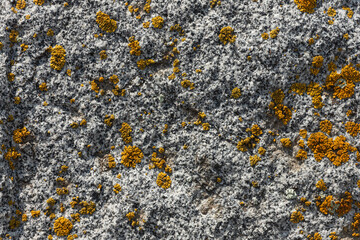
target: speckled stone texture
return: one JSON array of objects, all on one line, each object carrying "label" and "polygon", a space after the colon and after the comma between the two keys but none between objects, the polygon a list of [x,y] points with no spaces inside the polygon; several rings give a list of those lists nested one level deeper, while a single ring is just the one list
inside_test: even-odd
[{"label": "speckled stone texture", "polygon": [[[320,213],[314,198],[319,195],[331,195],[339,197],[347,190],[351,193],[354,201],[359,199],[359,189],[356,184],[360,174],[355,153],[350,153],[350,161],[336,168],[326,157],[320,162],[315,161],[313,152],[306,146],[308,158],[303,161],[296,159],[300,129],[306,129],[309,134],[320,131],[319,122],[327,118],[334,125],[330,137],[344,135],[352,146],[359,147],[359,137],[352,137],[346,131],[344,125],[348,120],[360,123],[358,106],[360,97],[359,83],[355,83],[355,95],[346,99],[333,99],[331,91],[324,89],[322,95],[324,107],[315,110],[309,95],[288,94],[291,84],[298,82],[308,84],[313,81],[322,85],[329,74],[327,64],[334,60],[339,70],[348,63],[359,63],[360,1],[318,1],[314,14],[301,13],[292,0],[223,0],[219,6],[211,8],[209,0],[152,0],[150,14],[143,11],[145,0],[129,1],[128,7],[123,0],[94,0],[68,1],[68,6],[64,6],[64,0],[46,0],[42,6],[35,5],[32,0],[26,0],[26,8],[15,13],[10,9],[16,5],[15,0],[1,0],[0,5],[0,41],[5,45],[0,52],[0,134],[0,142],[7,149],[14,146],[22,156],[14,161],[15,169],[11,170],[3,148],[0,160],[0,237],[7,239],[6,234],[16,240],[45,239],[51,234],[55,240],[67,237],[57,237],[52,228],[57,217],[71,218],[79,209],[70,206],[73,197],[79,196],[80,200],[96,202],[96,211],[90,215],[80,215],[80,222],[74,222],[71,234],[77,234],[79,239],[185,239],[299,240],[318,231],[325,240],[333,231],[341,238],[357,239],[351,237],[350,225],[356,212],[360,211],[354,204],[350,212],[341,217]],[[127,168],[120,164],[124,144],[119,131],[124,121],[132,127],[132,145],[139,147],[145,156],[134,168]],[[166,164],[172,168],[170,189],[162,189],[155,183],[160,169],[149,169],[150,155],[160,147],[164,147]],[[270,93],[281,88],[285,94],[284,105],[293,109],[291,121],[285,126],[269,108]],[[103,77],[107,80],[113,73],[119,77],[118,88],[127,90],[125,96],[114,96],[110,88],[105,88],[104,96],[91,90],[90,81]],[[245,152],[237,150],[238,141],[251,135],[246,129],[257,123],[263,132],[255,148]],[[51,68],[49,46],[62,45],[66,51],[66,64],[60,72]],[[97,11],[104,12],[117,22],[117,31],[97,37],[93,35],[103,33],[96,22]],[[231,25],[237,38],[234,43],[222,44],[219,39],[220,29]],[[18,144],[12,140],[13,131],[24,126],[31,132],[25,142]],[[310,73],[312,58],[318,55],[324,56],[324,63],[316,77]],[[8,228],[11,217],[22,218],[15,214],[17,209],[29,217],[15,229]],[[249,156],[256,154],[259,146],[266,148],[266,153],[255,167],[250,167]],[[130,55],[129,40],[132,35],[140,42],[141,56]],[[297,224],[290,222],[290,214],[301,207],[305,207],[304,220]],[[56,193],[58,176],[65,179],[69,194],[60,196]],[[53,220],[44,215],[50,196],[57,201],[52,211],[57,215]],[[206,132],[201,125],[194,125],[200,111],[207,115],[202,121],[210,124],[210,129]],[[151,25],[151,18],[161,16],[164,20],[164,27],[158,30]],[[139,226],[132,227],[126,215],[136,209]],[[152,59],[156,62],[141,71],[137,65],[139,59]],[[108,169],[104,164],[107,153],[115,157],[116,168]],[[280,30],[276,38],[263,39],[260,34],[274,30],[277,26]],[[328,23],[332,18],[323,12],[332,6],[337,12],[333,26]],[[179,59],[179,72],[173,80],[167,79],[173,72],[174,59]],[[9,35],[12,29],[19,31],[18,41],[11,46]],[[290,138],[294,145],[286,150],[280,143],[280,138]],[[314,184],[323,178],[328,189],[322,193]],[[169,30],[174,24],[180,24],[185,34],[181,37],[178,32]],[[240,88],[242,95],[237,99],[231,98],[231,90],[236,87]],[[194,83],[194,90],[180,86],[184,78]],[[72,129],[69,124],[86,119],[87,125]],[[116,116],[111,127],[104,123],[105,115]],[[292,188],[297,196],[287,200],[285,192]],[[348,18],[343,6],[350,7],[354,13],[352,19]],[[31,218],[31,210],[42,210],[39,218]],[[308,208],[299,201],[304,196],[312,203]],[[112,189],[117,182],[123,189],[117,195]],[[127,8],[131,5],[140,9],[138,13],[130,13]],[[101,61],[99,52],[106,49],[107,59]],[[10,72],[15,74],[15,80],[11,83],[6,76]],[[45,81],[49,91],[40,91],[39,86]],[[307,43],[309,38],[315,38],[319,35],[312,46]],[[69,167],[65,173],[59,173],[63,164]],[[150,20],[150,28],[144,28],[142,23]],[[22,43],[30,46],[24,53],[21,47]],[[16,96],[21,98],[21,104],[13,103]],[[46,36],[49,29],[54,30],[54,36]],[[174,46],[180,52],[171,57]],[[167,133],[163,133],[165,123],[169,125]],[[349,41],[343,38],[344,33],[349,33]],[[14,121],[7,121],[9,115],[14,115]],[[353,115],[346,116],[347,110],[353,110]],[[64,204],[65,210],[60,212],[60,203]],[[258,181],[258,187],[253,187],[252,181]],[[69,68],[72,72],[71,77],[65,73]],[[272,136],[269,131],[275,132],[279,135]],[[179,41],[171,45],[175,37]]]}]

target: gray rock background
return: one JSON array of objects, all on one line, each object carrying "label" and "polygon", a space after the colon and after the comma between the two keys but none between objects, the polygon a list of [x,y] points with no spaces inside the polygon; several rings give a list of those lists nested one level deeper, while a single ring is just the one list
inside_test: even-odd
[{"label": "gray rock background", "polygon": [[[46,0],[44,5],[38,6],[29,0],[25,9],[16,14],[11,11],[17,1],[2,0],[0,4],[0,41],[5,45],[0,52],[0,118],[4,123],[0,125],[0,144],[17,149],[22,155],[15,164],[16,168],[13,172],[2,154],[0,158],[0,238],[9,233],[12,239],[46,239],[49,234],[60,240],[49,227],[55,222],[44,215],[47,199],[51,197],[57,200],[55,207],[56,218],[63,216],[70,219],[70,214],[77,212],[68,205],[73,197],[96,203],[96,211],[91,215],[81,215],[81,222],[75,222],[71,234],[77,234],[80,239],[305,239],[308,234],[319,232],[325,240],[334,230],[341,237],[352,237],[342,228],[350,225],[357,207],[342,217],[321,214],[313,199],[322,192],[314,186],[322,178],[329,188],[324,194],[338,196],[345,191],[351,192],[354,200],[359,198],[359,189],[356,184],[360,173],[354,152],[346,164],[336,168],[327,158],[317,163],[308,148],[308,159],[300,162],[294,158],[298,148],[284,149],[279,142],[280,138],[287,137],[294,141],[299,138],[299,130],[305,128],[310,133],[319,131],[319,121],[327,119],[334,123],[331,137],[344,135],[353,146],[358,146],[359,137],[352,137],[345,131],[344,123],[351,120],[358,123],[359,83],[355,88],[355,94],[351,98],[333,101],[331,92],[323,91],[324,108],[317,110],[313,108],[310,96],[286,94],[292,83],[323,83],[328,73],[326,65],[338,55],[337,67],[359,61],[359,1],[320,1],[313,14],[301,13],[293,1],[264,0],[252,1],[224,0],[221,5],[211,9],[209,1],[181,0],[168,1],[152,0],[150,13],[138,20],[127,9],[123,1],[103,0],[68,1],[69,5],[64,8],[62,0]],[[144,157],[136,167],[129,169],[120,164],[124,144],[119,131],[123,122],[129,123],[132,128],[133,143],[143,151]],[[164,148],[167,163],[173,168],[171,188],[165,190],[157,186],[156,178],[160,170],[147,168],[154,146]],[[286,127],[269,111],[270,93],[280,88],[285,92],[284,104],[297,110]],[[114,74],[119,75],[119,88],[126,88],[126,97],[114,96],[110,90],[96,98],[88,82],[102,76],[107,79]],[[263,131],[256,149],[244,153],[237,150],[236,145],[239,140],[250,135],[244,130],[257,123]],[[63,45],[66,51],[66,65],[60,72],[49,67],[50,54],[45,51],[47,46]],[[117,31],[97,38],[93,35],[102,33],[95,20],[99,9],[117,21]],[[179,49],[180,71],[174,81],[167,78],[173,71],[172,61],[164,61],[162,57],[172,50],[170,37],[180,39],[175,45]],[[313,202],[304,214],[305,221],[296,224],[290,223],[290,216],[301,204],[301,196]],[[62,165],[69,166],[68,172],[59,175],[68,181],[69,195],[60,196],[56,194],[56,179]],[[224,46],[218,36],[221,28],[231,25],[237,37],[235,42]],[[23,144],[16,144],[12,139],[12,131],[25,126],[31,133],[31,139]],[[9,222],[17,208],[28,215],[28,220],[15,229],[9,229]],[[198,112],[204,112],[210,125],[209,132],[193,124],[182,127],[181,122],[195,122]],[[110,152],[114,156],[118,167],[102,172],[99,159]],[[140,223],[141,229],[132,227],[125,215],[136,208],[146,222]],[[163,29],[143,28],[142,23],[158,15],[164,17],[165,23]],[[311,60],[316,55],[324,56],[324,65],[316,77],[310,74]],[[131,35],[140,42],[142,54],[138,57],[129,54],[128,39]],[[250,167],[249,156],[255,154],[259,145],[268,150],[256,167]],[[159,63],[140,71],[135,62],[141,58],[154,60]],[[185,89],[180,85],[182,72],[187,72],[187,79],[195,83],[195,90]],[[16,28],[22,41],[10,47],[9,32]],[[263,40],[260,35],[278,27],[280,31],[276,39]],[[331,6],[338,11],[333,25],[328,24],[330,17],[322,12]],[[169,30],[170,26],[178,23],[185,30],[185,37]],[[106,114],[114,114],[115,120],[110,128],[103,123]],[[233,87],[239,87],[243,93],[239,99],[230,98]],[[70,123],[87,119],[87,125],[72,129]],[[285,199],[286,189],[294,189],[297,197],[293,199]],[[341,8],[345,5],[355,12],[351,20]],[[310,47],[307,40],[317,34],[321,37]],[[41,210],[40,218],[31,218],[30,210]],[[105,49],[109,58],[101,61],[98,53]],[[43,82],[47,82],[48,92],[41,92],[38,87]],[[123,190],[118,194],[113,193],[113,187],[118,182]],[[143,7],[145,1],[132,1],[128,5]],[[6,75],[10,72],[15,73],[15,81],[9,82]],[[268,131],[278,131],[276,144]],[[29,44],[28,50],[22,53],[20,43]],[[56,34],[52,37],[45,35],[50,27]],[[14,96],[22,97],[19,105],[14,104]],[[5,120],[11,113],[15,119],[12,123]],[[165,124],[170,125],[167,134],[162,133]],[[65,211],[60,213],[59,202],[64,203]],[[259,182],[259,188],[252,187],[251,181]],[[347,117],[346,112],[350,109],[356,114]],[[349,32],[350,39],[346,41],[342,36]],[[73,70],[70,78],[66,73],[67,69]],[[29,20],[24,19],[27,14],[32,15]],[[11,200],[16,203],[11,206],[7,203]],[[219,177],[223,180],[219,183],[215,180]],[[119,172],[122,179],[115,178]],[[12,67],[10,60],[17,62]],[[321,117],[314,116],[317,111]]]}]

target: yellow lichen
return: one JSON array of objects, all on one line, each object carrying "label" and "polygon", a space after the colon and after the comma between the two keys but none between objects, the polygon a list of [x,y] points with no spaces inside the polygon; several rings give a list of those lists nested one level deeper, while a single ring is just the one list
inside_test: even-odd
[{"label": "yellow lichen", "polygon": [[172,182],[170,178],[166,173],[162,172],[160,172],[157,177],[157,178],[156,182],[159,187],[166,189],[170,187],[171,186],[171,182]]},{"label": "yellow lichen", "polygon": [[100,54],[100,59],[103,60],[107,59],[108,55],[107,57],[106,50],[102,50],[101,52],[100,50],[99,56]]},{"label": "yellow lichen", "polygon": [[254,156],[250,156],[249,158],[250,162],[250,165],[253,167],[257,165],[257,164],[261,159],[259,156],[255,155]]},{"label": "yellow lichen", "polygon": [[232,27],[228,26],[227,27],[223,27],[220,31],[219,38],[221,42],[225,45],[228,43],[232,43],[235,42],[236,38],[236,35],[233,35],[234,30],[233,29]]},{"label": "yellow lichen", "polygon": [[307,159],[307,152],[305,150],[301,149],[300,149],[297,154],[296,157],[296,158],[300,160],[304,160]]},{"label": "yellow lichen", "polygon": [[298,9],[302,12],[310,13],[314,13],[314,9],[316,6],[316,0],[294,0],[294,1],[297,5]]},{"label": "yellow lichen", "polygon": [[10,82],[14,81],[15,77],[15,74],[13,73],[9,73],[8,72],[7,77]]},{"label": "yellow lichen", "polygon": [[35,4],[40,6],[44,4],[45,0],[33,0],[33,1]]},{"label": "yellow lichen", "polygon": [[25,0],[18,0],[16,4],[16,8],[20,10],[20,9],[24,9],[26,7],[26,3]]},{"label": "yellow lichen", "polygon": [[316,184],[316,188],[317,188],[323,191],[327,190],[327,188],[323,179],[320,179]]},{"label": "yellow lichen", "polygon": [[323,132],[328,134],[329,136],[330,134],[332,129],[332,125],[330,121],[328,120],[324,120],[320,122],[320,130]]},{"label": "yellow lichen", "polygon": [[277,26],[276,28],[270,31],[270,36],[272,39],[276,38],[280,30]]},{"label": "yellow lichen", "polygon": [[351,97],[354,93],[355,83],[360,81],[360,72],[355,69],[351,64],[349,64],[342,68],[341,73],[337,73],[336,71],[330,73],[330,74],[326,79],[325,85],[327,89],[329,89],[333,90],[333,98],[338,97],[336,98],[342,99]]},{"label": "yellow lichen", "polygon": [[143,154],[141,150],[138,147],[134,146],[125,146],[123,152],[121,153],[122,157],[121,163],[125,166],[127,167],[131,167],[135,168],[136,164],[141,162],[142,157],[143,159]]},{"label": "yellow lichen", "polygon": [[324,58],[321,56],[315,56],[313,59],[312,64],[312,68],[310,68],[311,73],[316,76],[319,72],[319,69],[322,67]]},{"label": "yellow lichen", "polygon": [[25,137],[29,135],[31,133],[25,128],[27,127],[24,127],[20,129],[16,129],[13,133],[13,139],[15,143],[23,143]]},{"label": "yellow lichen", "polygon": [[349,121],[350,122],[346,122],[345,127],[346,132],[350,134],[351,136],[356,137],[358,134],[360,130],[360,125],[356,123]]},{"label": "yellow lichen", "polygon": [[111,168],[115,168],[116,166],[115,158],[110,154],[106,157],[108,157],[108,167]]},{"label": "yellow lichen", "polygon": [[129,38],[129,42],[128,47],[130,47],[130,53],[131,55],[140,56],[141,52],[141,48],[138,40],[135,40],[135,37],[133,36]]},{"label": "yellow lichen", "polygon": [[334,8],[330,7],[329,7],[327,11],[327,15],[331,17],[334,17],[336,14],[336,10]]},{"label": "yellow lichen", "polygon": [[39,89],[42,91],[48,91],[47,86],[48,85],[44,82],[39,85]]},{"label": "yellow lichen", "polygon": [[128,123],[124,122],[123,124],[122,122],[122,126],[120,130],[119,131],[121,132],[121,136],[124,142],[127,143],[131,143],[132,141],[132,137],[130,135],[131,131],[132,133],[132,129],[131,127]]},{"label": "yellow lichen", "polygon": [[304,221],[304,218],[301,212],[299,211],[295,211],[291,214],[290,219],[290,221],[293,223],[299,223],[300,221]]},{"label": "yellow lichen", "polygon": [[343,7],[342,9],[347,11],[347,15],[349,19],[350,18],[351,19],[353,15],[354,12],[348,7]]},{"label": "yellow lichen", "polygon": [[283,138],[279,141],[282,143],[283,147],[289,148],[290,146],[291,148],[292,143],[290,139],[288,138]]},{"label": "yellow lichen", "polygon": [[59,71],[60,70],[64,67],[65,63],[65,59],[66,53],[65,49],[61,46],[60,45],[56,45],[56,46],[52,48],[51,53],[50,65],[51,67],[52,68]]},{"label": "yellow lichen", "polygon": [[56,219],[54,223],[53,229],[57,236],[64,236],[69,234],[73,227],[73,225],[69,219],[63,217],[59,217],[61,218]]},{"label": "yellow lichen", "polygon": [[109,127],[111,127],[115,119],[115,117],[112,113],[111,115],[105,115],[104,123]]},{"label": "yellow lichen", "polygon": [[9,35],[9,39],[12,43],[16,43],[17,42],[17,38],[19,34],[18,31],[14,30],[11,30],[10,34]]},{"label": "yellow lichen", "polygon": [[152,18],[152,26],[153,24],[154,28],[158,28],[161,29],[163,27],[164,23],[164,19],[160,16],[155,16],[157,17]]},{"label": "yellow lichen", "polygon": [[98,11],[96,15],[97,16],[96,21],[98,24],[100,29],[108,33],[110,33],[114,32],[117,28],[117,22],[114,20],[110,18],[110,16],[100,11]]},{"label": "yellow lichen", "polygon": [[300,95],[303,95],[306,90],[306,84],[302,83],[295,83],[291,85],[290,90],[291,91],[296,93]]},{"label": "yellow lichen", "polygon": [[239,98],[241,95],[241,90],[239,88],[235,87],[232,91],[231,97],[235,99]]},{"label": "yellow lichen", "polygon": [[137,62],[138,69],[139,67],[142,71],[143,70],[148,66],[155,63],[155,61],[151,59],[145,59],[147,60],[141,59],[138,61]]},{"label": "yellow lichen", "polygon": [[261,155],[265,155],[266,151],[266,149],[262,147],[261,146],[258,150],[258,153]]},{"label": "yellow lichen", "polygon": [[267,40],[269,38],[269,34],[265,32],[266,33],[262,33],[261,36],[264,40]]}]

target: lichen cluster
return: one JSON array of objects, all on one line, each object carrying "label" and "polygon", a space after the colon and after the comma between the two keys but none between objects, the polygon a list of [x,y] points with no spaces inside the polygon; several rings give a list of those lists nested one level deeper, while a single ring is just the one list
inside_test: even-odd
[{"label": "lichen cluster", "polygon": [[64,48],[60,45],[56,45],[56,46],[52,48],[51,53],[50,65],[51,67],[52,68],[59,71],[63,68],[65,64],[65,60],[66,52]]},{"label": "lichen cluster", "polygon": [[99,26],[100,29],[108,33],[114,33],[117,28],[117,22],[114,20],[110,18],[110,16],[105,13],[101,12],[103,11],[98,11],[96,14],[96,21]]}]

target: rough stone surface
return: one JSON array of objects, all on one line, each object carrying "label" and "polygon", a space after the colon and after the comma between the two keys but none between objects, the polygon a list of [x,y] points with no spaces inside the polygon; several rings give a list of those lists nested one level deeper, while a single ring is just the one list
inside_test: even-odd
[{"label": "rough stone surface", "polygon": [[[359,64],[360,1],[318,1],[314,14],[301,13],[292,0],[265,0],[252,1],[225,0],[212,9],[208,0],[152,0],[150,14],[142,11],[145,1],[130,1],[128,6],[120,0],[94,0],[68,1],[68,6],[64,6],[64,0],[46,0],[42,6],[35,5],[32,0],[26,0],[26,8],[15,13],[10,9],[16,5],[16,0],[1,0],[0,5],[0,41],[5,45],[0,52],[0,133],[0,142],[7,149],[13,146],[22,156],[14,161],[15,169],[11,170],[3,148],[0,158],[0,237],[7,239],[6,233],[14,239],[47,239],[48,234],[59,240],[52,229],[55,218],[62,217],[69,218],[80,209],[69,206],[73,197],[79,196],[80,200],[96,202],[96,211],[90,215],[80,215],[80,222],[75,222],[70,234],[77,234],[79,239],[279,239],[298,240],[318,231],[324,240],[334,231],[341,239],[352,239],[350,226],[357,208],[353,203],[351,212],[341,216],[320,213],[315,197],[323,194],[335,196],[339,199],[346,190],[352,193],[354,204],[359,197],[359,189],[356,184],[360,175],[355,153],[351,153],[349,161],[336,168],[326,157],[320,162],[315,161],[313,152],[306,146],[308,158],[303,161],[296,159],[300,129],[306,129],[309,134],[320,131],[318,122],[327,119],[334,125],[330,137],[344,135],[352,146],[359,147],[359,137],[351,137],[343,125],[348,121],[359,123],[359,83],[355,83],[355,95],[346,99],[333,99],[331,90],[323,90],[323,109],[314,109],[310,95],[288,94],[291,84],[298,82],[308,84],[313,81],[322,85],[329,74],[327,64],[334,60],[339,70],[348,63]],[[139,147],[145,156],[134,168],[127,168],[120,164],[124,144],[119,131],[124,121],[132,127],[132,145]],[[165,170],[148,168],[152,153],[162,146],[166,162],[172,169],[170,189],[162,189],[155,183],[158,173]],[[269,108],[270,93],[281,88],[285,94],[284,105],[293,108],[291,121],[285,126]],[[104,77],[106,81],[113,73],[119,77],[118,88],[126,90],[126,96],[114,96],[109,85],[103,96],[91,90],[90,81]],[[246,129],[257,123],[263,132],[255,148],[246,152],[237,150],[238,141],[251,135]],[[50,54],[46,49],[60,44],[66,51],[66,64],[60,72],[50,68]],[[104,12],[117,22],[117,31],[97,37],[93,35],[103,33],[96,22],[97,11]],[[231,25],[237,41],[224,45],[219,40],[220,29]],[[12,140],[13,130],[26,126],[31,135],[20,145]],[[324,63],[317,77],[310,73],[312,58],[318,55],[324,56]],[[129,55],[128,38],[134,35],[141,47],[141,56]],[[11,217],[21,218],[15,213],[17,209],[29,217],[15,229],[8,228]],[[144,28],[142,24],[157,16],[164,18],[164,28]],[[266,153],[255,167],[250,167],[249,156],[256,154],[259,146],[266,148]],[[301,207],[305,208],[304,221],[297,224],[290,222],[290,214]],[[54,220],[44,215],[49,197],[56,199]],[[65,179],[69,194],[60,196],[56,193],[58,176]],[[200,111],[207,115],[203,121],[211,124],[208,132],[200,125],[194,125]],[[141,71],[137,65],[138,59],[153,59],[156,63]],[[277,38],[265,40],[260,35],[276,28],[280,29]],[[126,214],[135,210],[140,225],[133,227]],[[106,168],[106,153],[115,156],[116,168]],[[167,78],[173,71],[174,59],[179,59],[179,72],[172,81]],[[337,12],[332,26],[327,22],[333,19],[323,12],[332,6]],[[19,31],[18,42],[11,45],[9,35],[12,29]],[[294,144],[289,150],[280,144],[280,138],[290,138]],[[182,88],[181,81],[185,78],[194,83],[194,90]],[[185,33],[180,37],[178,32],[168,30],[174,24],[180,24]],[[104,123],[105,114],[116,116],[111,128]],[[328,188],[324,193],[314,185],[323,178]],[[236,87],[240,88],[242,95],[237,99],[231,98],[231,90]],[[72,129],[69,124],[87,119],[87,125]],[[348,18],[343,6],[350,7],[354,13],[352,19]],[[294,189],[296,198],[286,198],[287,189]],[[31,210],[42,210],[39,218],[31,218]],[[174,46],[180,52],[167,60],[163,57],[171,54]],[[308,208],[299,201],[304,196],[312,203]],[[123,189],[117,195],[112,189],[117,182]],[[40,92],[39,85],[45,81],[49,91]],[[139,13],[129,13],[130,5],[140,8]],[[106,49],[107,59],[101,61],[99,52]],[[320,37],[309,47],[308,38],[316,38],[316,33]],[[7,76],[10,72],[16,74],[13,82],[8,81]],[[69,166],[68,171],[59,174],[62,165]],[[13,103],[16,96],[21,97],[21,104]],[[21,47],[22,43],[30,46],[24,53]],[[45,35],[50,28],[54,31],[54,36]],[[60,212],[60,202],[64,205],[66,211]],[[167,133],[162,133],[166,123],[169,127]],[[349,33],[349,41],[343,38],[344,33]],[[14,121],[7,121],[9,115],[14,115]],[[347,110],[353,110],[353,115],[346,116]],[[252,181],[258,181],[258,187],[253,187]],[[72,70],[71,77],[65,73],[68,69]],[[275,131],[278,135],[273,136],[267,131]],[[181,122],[191,123],[182,128]],[[179,40],[172,46],[174,37]]]}]

